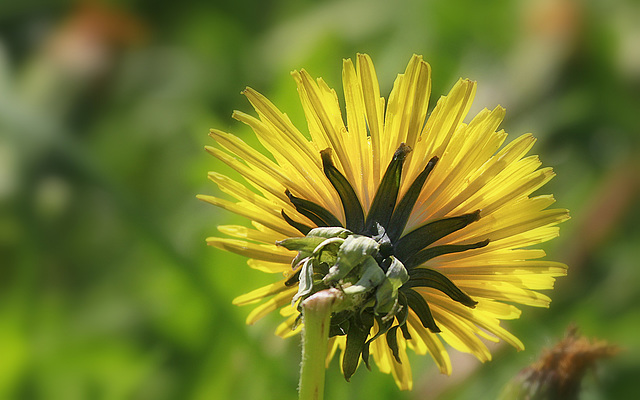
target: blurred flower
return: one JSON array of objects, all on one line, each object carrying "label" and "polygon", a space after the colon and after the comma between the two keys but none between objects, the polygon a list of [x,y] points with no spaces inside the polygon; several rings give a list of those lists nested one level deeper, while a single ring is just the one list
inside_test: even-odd
[{"label": "blurred flower", "polygon": [[113,58],[112,54],[115,50],[139,44],[144,41],[148,33],[144,24],[135,17],[127,13],[94,1],[80,2],[56,34],[49,39],[47,51],[51,62],[69,71],[69,73],[81,77],[96,75],[109,66]]},{"label": "blurred flower", "polygon": [[427,120],[431,83],[429,65],[414,54],[404,74],[398,75],[386,106],[380,92],[373,65],[368,55],[358,55],[356,65],[346,59],[343,64],[343,83],[346,112],[345,126],[336,93],[321,79],[315,80],[304,70],[293,73],[308,124],[311,141],[284,114],[258,92],[248,87],[244,92],[260,118],[235,111],[232,117],[249,125],[274,159],[268,158],[233,135],[214,129],[210,134],[220,146],[206,146],[208,152],[241,174],[249,186],[213,171],[208,177],[238,202],[202,195],[198,198],[252,220],[252,227],[221,225],[218,230],[235,238],[207,238],[209,245],[250,257],[249,266],[262,271],[285,274],[282,280],[234,299],[239,306],[264,301],[247,316],[250,324],[278,308],[286,319],[275,332],[285,338],[300,331],[298,301],[324,288],[337,287],[349,298],[344,307],[332,314],[329,361],[339,347],[346,379],[353,374],[361,357],[367,364],[370,353],[381,372],[392,373],[401,390],[413,387],[406,347],[420,354],[430,353],[442,373],[451,373],[451,362],[442,341],[485,362],[492,357],[482,339],[493,341],[501,339],[521,350],[525,346],[499,324],[501,320],[519,318],[520,310],[507,302],[547,308],[551,299],[536,291],[553,287],[554,277],[565,275],[566,265],[557,262],[537,260],[545,255],[543,250],[527,248],[558,236],[557,224],[569,218],[566,209],[548,209],[554,202],[552,195],[529,196],[554,176],[551,168],[542,168],[538,156],[525,156],[536,140],[525,134],[500,149],[507,135],[498,128],[506,112],[500,107],[482,111],[468,123],[463,122],[475,95],[476,82],[460,79],[448,95],[441,98]]},{"label": "blurred flower", "polygon": [[619,350],[617,346],[611,345],[604,341],[590,341],[586,337],[580,336],[576,327],[572,326],[568,330],[565,338],[558,342],[553,348],[548,350],[534,363],[520,372],[505,388],[500,398],[504,400],[564,399],[568,400],[580,398],[580,384],[586,372],[595,365],[598,360],[614,356]]}]

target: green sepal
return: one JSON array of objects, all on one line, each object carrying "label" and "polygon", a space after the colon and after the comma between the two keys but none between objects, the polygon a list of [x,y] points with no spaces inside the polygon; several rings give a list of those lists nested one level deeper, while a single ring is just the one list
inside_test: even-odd
[{"label": "green sepal", "polygon": [[405,267],[410,271],[416,267],[431,259],[444,254],[455,253],[484,247],[489,244],[490,240],[487,239],[483,241],[466,245],[445,245],[432,247],[422,250],[410,257],[408,259],[405,263]]},{"label": "green sepal", "polygon": [[394,327],[390,328],[386,335],[386,339],[388,347],[390,348],[394,357],[397,362],[401,364],[401,361],[399,355],[399,350],[397,342],[397,331],[398,325],[394,326]]},{"label": "green sepal", "polygon": [[300,198],[295,196],[287,189],[285,193],[298,212],[307,217],[319,227],[325,226],[329,227],[342,226],[341,222],[329,211],[323,207],[311,201]]},{"label": "green sepal", "polygon": [[412,289],[406,289],[405,291],[403,287],[403,292],[407,298],[409,307],[415,312],[424,327],[429,329],[434,333],[441,332],[441,331],[436,324],[431,312],[428,304],[424,298],[418,293]]},{"label": "green sepal", "polygon": [[[350,324],[347,335],[342,366],[344,377],[348,382],[357,368],[362,351],[370,330],[373,325],[373,318],[366,314],[360,316],[360,321]],[[359,316],[353,316],[354,320]]]},{"label": "green sepal", "polygon": [[302,223],[298,222],[294,220],[286,214],[284,210],[281,210],[281,214],[284,220],[291,226],[296,229],[304,235],[306,235],[310,232],[312,228]]},{"label": "green sepal", "polygon": [[361,355],[361,357],[366,367],[371,372],[371,368],[369,362],[369,353],[370,353],[369,349],[370,341],[366,341],[363,345]]},{"label": "green sepal", "polygon": [[337,260],[323,280],[327,283],[337,281],[347,276],[351,270],[363,262],[366,258],[375,254],[378,249],[378,244],[372,239],[365,236],[355,235],[351,235],[344,240],[337,253]]},{"label": "green sepal", "polygon": [[398,312],[401,307],[398,302],[398,290],[403,284],[409,280],[409,276],[404,266],[399,260],[392,256],[388,258],[389,264],[385,276],[386,278],[376,291],[376,304],[374,308],[374,313],[379,314],[387,314],[382,318],[386,320],[393,317]]},{"label": "green sepal", "polygon": [[299,278],[303,263],[295,263],[296,266],[292,275],[288,277],[284,284],[289,287],[294,285],[298,283]]},{"label": "green sepal", "polygon": [[350,295],[361,294],[375,289],[385,281],[386,281],[386,276],[373,257],[367,256],[361,264],[361,267],[363,271],[359,280],[354,284],[344,289],[344,294]]},{"label": "green sepal", "polygon": [[321,281],[324,276],[328,273],[329,269],[329,265],[325,262],[316,261],[314,264],[314,276],[316,276],[318,281]]},{"label": "green sepal", "polygon": [[400,328],[402,333],[405,340],[410,340],[411,338],[411,336],[408,330],[408,324],[405,323],[405,324],[400,325]]},{"label": "green sepal", "polygon": [[398,291],[398,303],[400,307],[396,315],[396,318],[400,326],[405,326],[408,316],[408,300],[406,296],[402,291]]},{"label": "green sepal", "polygon": [[389,319],[385,321],[381,316],[375,315],[375,319],[378,324],[379,331],[378,329],[378,331],[374,336],[367,340],[366,344],[368,347],[368,345],[379,337],[387,333],[392,326],[394,321],[393,319]]},{"label": "green sepal", "polygon": [[350,319],[354,314],[348,310],[344,310],[333,314],[332,313],[329,333],[329,337],[342,336],[347,334],[350,326]]},{"label": "green sepal", "polygon": [[380,284],[376,290],[375,295],[376,300],[374,308],[374,313],[377,315],[383,315],[387,316],[388,314],[392,313],[394,306],[397,302],[397,290],[395,296],[394,293],[393,286],[388,279],[384,279],[384,281]]},{"label": "green sepal", "polygon": [[388,227],[396,203],[402,176],[402,167],[407,155],[411,152],[411,148],[403,142],[395,152],[391,161],[388,166],[377,190],[368,213],[365,224],[365,232],[375,234],[372,230],[375,226],[376,222],[384,227]]},{"label": "green sepal", "polygon": [[302,313],[298,313],[298,314],[295,319],[293,325],[292,323],[291,329],[292,331],[296,329],[302,322]]},{"label": "green sepal", "polygon": [[379,245],[378,261],[381,261],[393,255],[394,250],[393,245],[387,234],[385,229],[383,226],[376,222],[376,229],[378,233],[372,237]]},{"label": "green sepal", "polygon": [[424,249],[428,246],[440,239],[456,231],[465,227],[471,223],[477,221],[480,217],[480,209],[475,212],[454,217],[446,218],[434,221],[424,225],[410,232],[401,238],[396,242],[394,247],[396,256],[403,260],[415,253]]},{"label": "green sepal", "polygon": [[342,203],[346,221],[346,227],[356,233],[362,233],[364,228],[364,213],[360,202],[353,188],[346,178],[342,175],[334,165],[332,159],[332,151],[330,147],[321,151],[321,155],[323,166],[323,170],[325,175],[336,190],[340,198]]},{"label": "green sepal", "polygon": [[394,242],[399,238],[403,231],[419,196],[425,182],[430,173],[438,161],[438,157],[434,156],[427,164],[423,170],[414,181],[402,198],[398,203],[395,208],[388,227],[388,234],[391,240]]},{"label": "green sepal", "polygon": [[314,288],[313,271],[313,264],[310,259],[306,259],[303,263],[300,271],[299,278],[299,285],[298,292],[293,296],[292,301],[293,305],[298,299],[307,295],[311,294]]},{"label": "green sepal", "polygon": [[396,318],[403,334],[403,336],[406,340],[410,340],[411,336],[408,330],[406,322],[408,318],[408,312],[409,308],[408,299],[401,289],[398,294],[398,301],[402,308],[399,311],[396,316]]},{"label": "green sepal", "polygon": [[326,240],[326,238],[314,236],[307,236],[303,237],[288,238],[277,242],[276,241],[276,245],[282,247],[286,248],[287,250],[305,252],[309,255],[316,249],[318,245],[319,245]]},{"label": "green sepal", "polygon": [[477,302],[472,299],[454,284],[451,280],[441,273],[435,270],[426,268],[414,268],[411,273],[411,277],[405,286],[408,288],[417,287],[431,287],[444,293],[453,300],[462,304],[468,307],[474,308]]},{"label": "green sepal", "polygon": [[393,256],[390,256],[391,263],[386,272],[386,276],[392,285],[394,293],[405,283],[410,279],[409,275],[406,269],[400,260]]},{"label": "green sepal", "polygon": [[332,238],[336,237],[340,238],[345,239],[352,234],[352,232],[342,227],[319,227],[311,229],[308,233],[307,236],[313,237]]},{"label": "green sepal", "polygon": [[337,254],[345,239],[335,237],[326,239],[317,246],[313,251],[311,255],[316,263],[326,263],[330,265],[334,265],[337,259]]}]

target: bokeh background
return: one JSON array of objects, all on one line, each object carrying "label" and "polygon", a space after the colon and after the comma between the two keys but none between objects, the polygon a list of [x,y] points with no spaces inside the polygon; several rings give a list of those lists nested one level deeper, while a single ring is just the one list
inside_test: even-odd
[{"label": "bokeh background", "polygon": [[114,1],[25,0],[0,3],[0,399],[295,399],[300,341],[274,337],[277,314],[249,327],[243,323],[250,309],[231,306],[231,299],[274,278],[249,268],[243,258],[206,247],[204,237],[216,234],[216,224],[246,222],[194,199],[197,193],[218,194],[206,177],[209,170],[227,170],[203,151],[211,126],[235,133],[248,142],[256,143],[247,128],[229,118],[233,109],[253,112],[240,92],[247,84],[267,95],[303,129],[307,129],[289,70],[304,68],[339,90],[342,59],[366,51],[374,59],[384,96],[413,53],[422,54],[433,65],[433,105],[462,75],[480,82],[472,113],[500,104],[508,109],[503,126],[513,137],[531,131],[540,139],[533,150],[559,175],[539,192],[555,194],[558,206],[571,209],[573,219],[562,225],[560,238],[544,246],[550,258],[570,264],[569,276],[558,280],[550,310],[525,309],[521,319],[507,324],[528,346],[524,353],[495,345],[493,362],[481,364],[472,357],[452,351],[454,375],[440,376],[429,357],[412,357],[415,391],[398,392],[390,376],[361,368],[348,384],[342,379],[336,361],[327,373],[327,399],[495,399],[509,380],[562,337],[571,322],[588,338],[598,338],[621,347],[619,355],[603,361],[584,379],[583,399],[623,399],[636,392],[640,366],[640,45],[640,2],[603,0],[479,1],[360,0]]}]

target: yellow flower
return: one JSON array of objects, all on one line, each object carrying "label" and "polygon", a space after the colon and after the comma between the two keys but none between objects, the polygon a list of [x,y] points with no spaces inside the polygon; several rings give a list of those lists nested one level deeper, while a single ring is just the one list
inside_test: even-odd
[{"label": "yellow flower", "polygon": [[[545,251],[529,248],[558,236],[557,224],[569,218],[566,209],[548,209],[554,202],[552,195],[529,196],[554,176],[551,168],[542,168],[538,156],[526,156],[536,140],[528,133],[501,147],[507,135],[498,128],[506,111],[501,107],[483,110],[468,123],[463,123],[476,92],[476,82],[461,79],[426,118],[431,88],[430,65],[414,54],[403,74],[398,75],[386,105],[369,55],[358,54],[355,67],[351,60],[343,60],[343,82],[346,122],[342,116],[337,95],[322,79],[315,80],[304,70],[292,72],[308,124],[308,135],[301,133],[280,110],[250,87],[243,92],[258,114],[258,118],[236,111],[232,117],[250,126],[273,159],[260,153],[232,134],[213,129],[210,134],[219,146],[206,146],[208,152],[241,174],[249,185],[212,171],[208,177],[235,202],[202,194],[200,199],[250,219],[252,227],[223,225],[217,229],[233,238],[208,237],[208,245],[247,256],[249,267],[283,276],[276,282],[234,299],[236,305],[260,303],[247,317],[249,325],[278,308],[286,319],[275,332],[284,338],[299,333],[297,300],[329,286],[357,296],[350,309],[333,313],[328,362],[340,347],[343,371],[348,380],[361,358],[367,362],[370,354],[381,372],[392,373],[400,389],[412,389],[412,376],[406,352],[407,347],[419,354],[430,354],[442,373],[451,374],[451,363],[443,342],[484,362],[492,357],[482,340],[505,341],[521,351],[522,342],[500,325],[500,321],[521,316],[515,304],[548,307],[550,299],[536,290],[552,289],[555,277],[567,274],[565,264],[541,260]],[[365,256],[352,256],[366,247]]]}]

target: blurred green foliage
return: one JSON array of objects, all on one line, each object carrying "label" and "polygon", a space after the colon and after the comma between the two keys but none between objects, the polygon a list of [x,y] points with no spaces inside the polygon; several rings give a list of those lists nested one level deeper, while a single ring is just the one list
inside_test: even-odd
[{"label": "blurred green foliage", "polygon": [[283,341],[272,334],[280,318],[274,314],[251,327],[243,324],[249,309],[232,307],[231,299],[274,278],[248,268],[243,258],[206,247],[204,237],[216,234],[216,224],[245,222],[194,199],[196,193],[217,193],[206,177],[207,170],[229,171],[203,152],[211,126],[234,132],[250,143],[258,144],[246,128],[230,119],[232,109],[251,110],[239,92],[248,84],[267,95],[304,131],[306,126],[289,71],[303,67],[340,91],[341,60],[365,51],[373,57],[385,96],[413,53],[423,54],[433,67],[433,102],[461,76],[480,81],[473,112],[502,103],[508,110],[503,127],[514,136],[531,131],[540,139],[534,150],[559,175],[540,192],[556,194],[559,206],[571,209],[573,219],[561,227],[561,237],[545,247],[550,257],[570,264],[569,276],[558,281],[550,310],[525,309],[521,319],[507,324],[528,346],[521,354],[503,345],[494,346],[494,361],[485,365],[452,350],[454,376],[439,376],[429,357],[413,357],[415,391],[398,393],[390,376],[360,369],[349,384],[342,379],[336,361],[328,371],[327,399],[385,398],[404,399],[493,399],[511,378],[557,340],[572,321],[586,334],[622,346],[621,354],[602,363],[585,381],[584,399],[627,398],[635,389],[640,367],[639,211],[640,173],[640,3],[598,0],[490,1],[275,1],[87,2],[32,0],[0,3],[0,398],[33,399],[295,399],[300,348],[297,338]]}]

